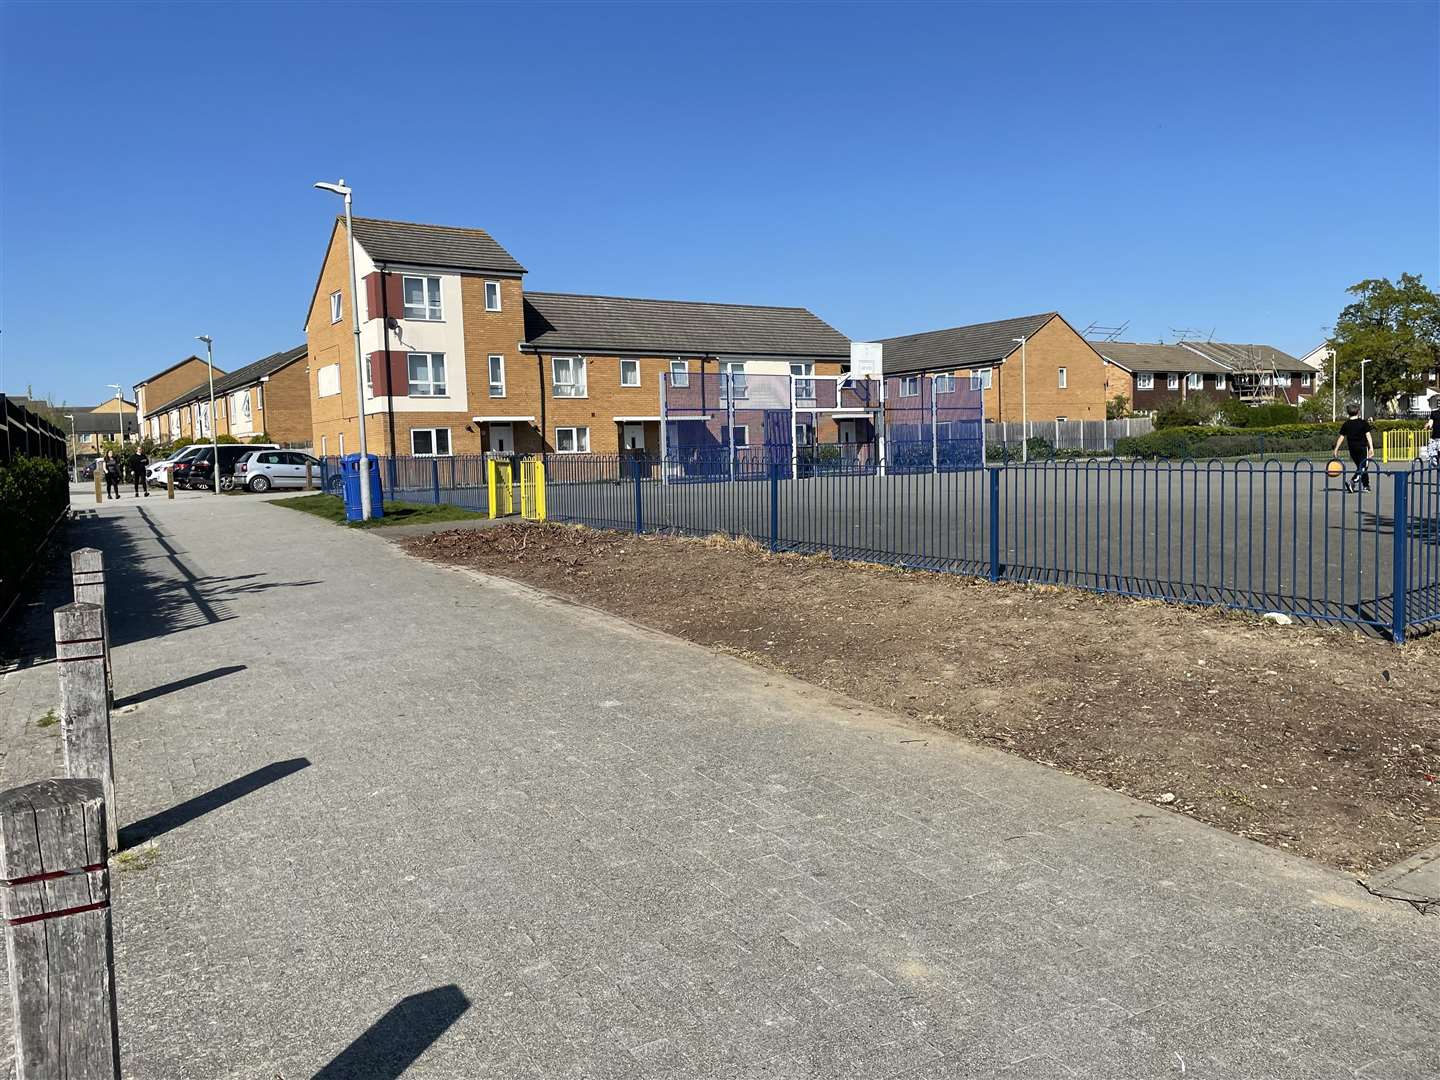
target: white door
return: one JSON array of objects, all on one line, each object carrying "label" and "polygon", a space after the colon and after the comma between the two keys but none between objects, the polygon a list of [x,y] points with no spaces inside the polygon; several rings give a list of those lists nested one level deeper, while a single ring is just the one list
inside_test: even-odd
[{"label": "white door", "polygon": [[644,428],[642,423],[624,423],[622,430],[622,446],[626,451],[643,452],[645,448]]},{"label": "white door", "polygon": [[513,426],[509,423],[489,425],[490,439],[490,451],[496,453],[513,453]]}]

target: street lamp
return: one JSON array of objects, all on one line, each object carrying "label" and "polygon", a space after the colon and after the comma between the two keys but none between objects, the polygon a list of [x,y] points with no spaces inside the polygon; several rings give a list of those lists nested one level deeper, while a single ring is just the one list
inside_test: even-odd
[{"label": "street lamp", "polygon": [[1365,367],[1371,362],[1371,359],[1362,359],[1360,362],[1360,402],[1361,418],[1366,419]]},{"label": "street lamp", "polygon": [[207,363],[209,383],[209,424],[211,428],[212,454],[212,479],[214,492],[220,495],[220,465],[218,455],[218,440],[215,409],[213,366],[213,338],[208,335],[199,335],[195,339],[206,344],[207,352]]},{"label": "street lamp", "polygon": [[1028,388],[1026,350],[1028,335],[1023,335],[1013,340],[1021,345],[1022,365],[1022,463],[1028,463]]},{"label": "street lamp", "polygon": [[70,421],[71,431],[71,440],[72,482],[79,483],[78,472],[78,440],[75,429],[75,419],[74,414],[64,414],[66,418]]},{"label": "street lamp", "polygon": [[1332,378],[1330,386],[1332,399],[1332,422],[1338,421],[1338,394],[1337,371],[1337,354],[1333,347],[1331,348],[1332,372]]},{"label": "street lamp", "polygon": [[123,390],[120,384],[107,384],[108,387],[116,391],[115,398],[120,403],[117,407],[117,413],[119,420],[119,437],[118,444],[122,450],[125,439],[124,434]]},{"label": "street lamp", "polygon": [[316,182],[313,187],[339,195],[343,198],[347,232],[351,291],[350,298],[352,313],[358,427],[360,504],[362,520],[370,520],[372,515],[364,394],[364,378],[361,339],[361,327],[358,309],[358,283],[356,274],[355,243],[351,213],[353,190],[346,185],[342,176],[338,183]]}]

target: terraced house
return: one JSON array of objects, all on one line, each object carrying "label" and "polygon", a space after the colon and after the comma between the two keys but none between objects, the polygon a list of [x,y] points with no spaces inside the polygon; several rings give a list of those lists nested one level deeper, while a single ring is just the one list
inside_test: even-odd
[{"label": "terraced house", "polygon": [[364,386],[355,378],[346,233],[342,217],[334,224],[307,318],[314,451],[324,455],[355,451],[362,407],[369,449],[374,453],[422,456],[488,452],[614,453],[622,449],[660,451],[661,377],[682,383],[706,374],[837,375],[849,359],[849,340],[806,309],[524,291],[525,268],[484,230],[354,218]]},{"label": "terraced house", "polygon": [[[216,415],[213,432],[217,436],[227,435],[245,441],[265,434],[267,440],[289,446],[308,446],[312,429],[305,345],[266,356],[231,373],[216,372],[214,390]],[[143,422],[143,432],[163,444],[182,438],[201,440],[211,438],[209,377],[204,377],[199,383],[165,401],[159,402]]]},{"label": "terraced house", "polygon": [[1137,412],[1148,412],[1197,395],[1237,398],[1256,405],[1270,400],[1297,404],[1314,394],[1321,378],[1313,366],[1268,345],[1243,345],[1211,342],[1139,343],[1096,341],[1091,343],[1113,368],[1110,396],[1123,393]]}]

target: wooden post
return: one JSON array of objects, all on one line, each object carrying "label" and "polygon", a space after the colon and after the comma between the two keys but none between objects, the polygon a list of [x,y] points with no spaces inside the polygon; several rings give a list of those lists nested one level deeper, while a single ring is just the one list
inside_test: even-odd
[{"label": "wooden post", "polygon": [[97,503],[103,502],[102,475],[100,465],[102,463],[98,462],[94,471],[94,479],[95,499]]},{"label": "wooden post", "polygon": [[306,467],[305,491],[313,491],[313,463],[307,460]]},{"label": "wooden post", "polygon": [[75,603],[95,604],[101,608],[106,682],[107,701],[113,708],[113,673],[108,625],[108,613],[103,552],[93,547],[72,551],[72,573],[73,599]]},{"label": "wooden post", "polygon": [[166,471],[167,498],[173,500],[175,496],[174,477],[174,468],[172,463],[172,467]]},{"label": "wooden post", "polygon": [[15,1038],[16,1080],[119,1080],[120,1070],[106,840],[110,816],[99,781],[91,779],[50,779],[0,793],[0,908],[3,912]]},{"label": "wooden post", "polygon": [[65,769],[68,777],[97,779],[102,783],[107,812],[105,816],[110,850],[118,849],[118,832],[114,785],[109,706],[105,677],[102,609],[94,604],[76,603],[57,608],[54,613],[57,664],[60,688],[60,712]]}]

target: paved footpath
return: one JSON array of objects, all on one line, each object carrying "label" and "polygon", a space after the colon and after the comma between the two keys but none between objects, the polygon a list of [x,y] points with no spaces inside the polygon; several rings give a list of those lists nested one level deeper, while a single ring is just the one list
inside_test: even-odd
[{"label": "paved footpath", "polygon": [[[1420,1078],[1440,1074],[1438,923],[1403,905],[1372,900],[1343,876],[1045,769],[890,717],[725,657],[508,584],[414,561],[391,544],[247,497],[108,504],[73,534],[107,549],[112,571],[118,797],[127,839],[143,856],[113,875],[121,1035],[126,1077],[375,1080],[434,1078],[1125,1078]],[[33,722],[53,700],[54,665],[29,662],[0,680],[4,786],[31,780],[56,760],[56,739]],[[44,649],[42,602],[11,647]]]}]

